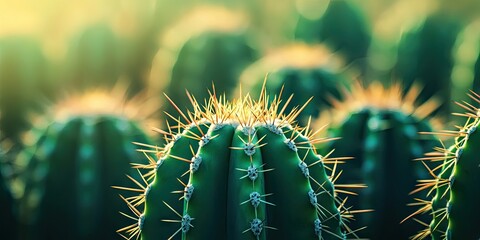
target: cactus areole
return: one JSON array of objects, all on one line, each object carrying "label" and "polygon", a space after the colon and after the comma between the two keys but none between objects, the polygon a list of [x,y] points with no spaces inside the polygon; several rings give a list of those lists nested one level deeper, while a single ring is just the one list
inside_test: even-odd
[{"label": "cactus areole", "polygon": [[345,205],[345,202],[337,197],[335,187],[332,181],[334,173],[327,165],[339,160],[317,154],[313,144],[327,139],[314,139],[315,132],[295,125],[295,119],[305,105],[294,110],[289,114],[284,113],[285,105],[275,96],[271,102],[263,89],[258,100],[254,100],[248,96],[229,102],[212,94],[204,106],[199,106],[195,99],[189,95],[195,110],[186,114],[179,112],[186,122],[178,124],[178,128],[171,127],[168,131],[158,130],[170,140],[163,148],[151,146],[157,153],[158,159],[149,158],[149,163],[138,167],[144,168],[143,183],[138,183],[139,189],[129,189],[140,193],[137,197],[123,198],[132,212],[122,214],[132,219],[132,224],[117,231],[127,239],[218,239],[344,239],[358,236],[345,225],[346,219],[352,214]]}]

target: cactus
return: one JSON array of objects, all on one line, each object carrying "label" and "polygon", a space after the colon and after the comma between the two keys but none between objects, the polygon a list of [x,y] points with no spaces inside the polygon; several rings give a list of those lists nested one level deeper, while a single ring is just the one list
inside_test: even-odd
[{"label": "cactus", "polygon": [[[441,146],[436,148],[436,152],[430,153],[421,159],[427,162],[441,162],[440,166],[428,169],[433,177],[433,179],[420,181],[417,191],[427,190],[431,199],[419,200],[420,209],[413,214],[413,216],[423,214],[432,216],[430,224],[424,224],[428,227],[414,236],[414,239],[423,239],[431,237],[432,240],[445,239],[480,239],[480,231],[476,224],[480,209],[478,205],[480,201],[480,191],[478,187],[480,180],[479,163],[476,145],[479,141],[479,136],[477,129],[480,122],[480,109],[464,101],[465,102],[457,104],[466,110],[466,112],[458,115],[467,118],[464,124],[454,131],[448,130],[437,132],[438,137],[442,137],[455,138],[450,147]],[[480,95],[472,91],[469,95],[475,103],[480,103]]]},{"label": "cactus", "polygon": [[415,81],[419,81],[425,87],[419,97],[419,101],[425,101],[433,96],[439,95],[441,98],[446,100],[439,109],[440,113],[449,114],[449,101],[451,98],[451,75],[454,62],[452,51],[459,32],[463,24],[456,19],[441,12],[435,12],[427,17],[418,29],[413,29],[405,33],[401,39],[398,48],[398,59],[394,71],[398,78],[402,80],[406,92]]},{"label": "cactus", "polygon": [[[25,137],[27,147],[16,157],[16,163],[20,168],[21,177],[15,182],[19,192],[21,219],[31,227],[25,234],[31,234],[33,239],[71,239],[91,239],[95,238],[112,239],[116,236],[115,229],[124,224],[124,220],[116,216],[124,205],[110,186],[127,183],[124,179],[125,175],[139,156],[132,142],[149,142],[150,138],[141,129],[141,120],[152,110],[138,98],[124,103],[122,98],[117,99],[117,92],[94,91],[84,95],[70,98],[53,108],[53,118],[36,124],[34,129],[30,130]],[[135,115],[140,107],[146,112]]]},{"label": "cactus", "polygon": [[[364,87],[359,84],[354,85],[343,101],[333,101],[336,122],[331,128],[331,134],[342,139],[333,142],[331,147],[337,150],[332,156],[343,155],[353,156],[354,160],[340,167],[344,178],[338,183],[362,182],[368,186],[359,193],[358,207],[364,209],[373,209],[373,212],[363,214],[357,223],[366,227],[365,236],[371,239],[406,239],[413,233],[421,229],[414,223],[400,223],[412,211],[407,205],[410,201],[409,193],[415,188],[416,179],[428,178],[428,173],[420,163],[412,161],[432,149],[434,145],[434,140],[420,137],[418,132],[432,131],[432,127],[427,117],[439,104],[434,100],[419,107],[414,107],[415,97],[419,92],[411,90],[407,95],[402,96],[402,87],[396,84],[387,89],[377,82],[373,82],[368,87]],[[390,234],[395,231],[394,237]]]},{"label": "cactus", "polygon": [[317,154],[312,144],[318,141],[314,139],[312,130],[293,125],[293,121],[302,108],[297,109],[288,114],[276,96],[271,103],[263,90],[259,100],[255,101],[248,95],[242,99],[235,99],[230,102],[221,97],[216,99],[214,93],[204,106],[200,106],[190,95],[195,111],[188,114],[179,113],[187,123],[181,125],[177,132],[172,129],[163,132],[171,140],[162,148],[151,146],[157,152],[157,159],[149,158],[149,163],[142,166],[149,171],[142,176],[146,184],[142,184],[135,192],[141,192],[137,197],[123,198],[131,210],[131,214],[123,214],[135,221],[118,231],[126,238],[133,239],[237,239],[344,239],[348,236],[357,237],[346,225],[350,212],[343,201],[337,198],[338,189],[334,186],[326,164],[335,162],[342,158],[332,159]]},{"label": "cactus", "polygon": [[0,232],[2,233],[2,237],[6,239],[17,239],[17,231],[18,227],[16,218],[14,216],[14,203],[8,184],[4,175],[4,170],[7,163],[0,161],[0,204],[1,208],[0,213],[0,219],[2,223],[0,226]]},{"label": "cactus", "polygon": [[113,86],[120,77],[122,68],[120,45],[121,43],[119,38],[113,31],[109,25],[105,24],[97,24],[89,27],[79,34],[77,38],[72,41],[67,54],[67,59],[65,68],[66,72],[65,78],[72,83],[69,84],[76,89],[88,89],[89,87],[108,86]]},{"label": "cactus", "polygon": [[53,95],[52,83],[48,80],[49,74],[47,61],[40,47],[40,44],[31,38],[22,36],[11,36],[0,39],[0,109],[1,113],[0,122],[0,129],[2,137],[8,138],[16,142],[19,137],[21,132],[25,130],[29,127],[28,114],[33,110],[38,110],[38,102],[44,100]]},{"label": "cactus", "polygon": [[346,81],[341,74],[338,66],[340,61],[324,47],[321,45],[307,45],[298,43],[283,47],[275,51],[254,63],[245,70],[240,79],[241,83],[247,91],[254,95],[259,94],[262,88],[263,80],[268,71],[267,83],[268,94],[279,92],[284,87],[282,101],[287,101],[288,97],[294,93],[295,97],[289,105],[286,110],[291,111],[293,107],[307,101],[313,96],[312,104],[307,105],[298,117],[300,125],[306,125],[310,116],[314,118],[318,117],[320,112],[331,106],[328,100],[329,97],[335,97],[340,98],[340,86],[346,84]]},{"label": "cactus", "polygon": [[350,2],[343,0],[330,0],[327,8],[324,14],[315,19],[310,19],[302,15],[300,15],[297,25],[295,35],[297,40],[301,40],[310,43],[315,43],[324,42],[335,51],[339,51],[347,61],[349,63],[354,63],[361,69],[365,68],[364,59],[367,55],[367,52],[371,39],[369,28],[360,10]]},{"label": "cactus", "polygon": [[[228,98],[230,97],[237,85],[239,76],[245,67],[256,59],[256,52],[249,42],[244,25],[245,20],[237,14],[222,8],[208,7],[200,7],[187,14],[186,19],[181,20],[177,25],[172,28],[167,36],[175,35],[175,42],[181,42],[176,59],[171,71],[170,81],[166,87],[165,91],[177,104],[182,109],[190,106],[189,102],[184,97],[186,89],[199,99],[203,99],[208,98],[209,94],[205,87],[214,83],[219,92],[225,92]],[[171,50],[175,51],[175,46],[168,46],[168,37],[165,44]],[[169,109],[168,105],[166,111],[174,114],[173,109]],[[185,36],[183,40],[178,37]]]}]

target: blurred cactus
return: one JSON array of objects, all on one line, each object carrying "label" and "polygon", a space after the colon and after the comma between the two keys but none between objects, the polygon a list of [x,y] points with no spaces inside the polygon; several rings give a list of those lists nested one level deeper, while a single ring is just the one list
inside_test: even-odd
[{"label": "blurred cactus", "polygon": [[150,138],[145,134],[140,125],[145,118],[156,109],[156,105],[145,105],[141,97],[124,103],[123,97],[125,90],[119,96],[116,88],[114,92],[95,91],[90,90],[87,94],[71,98],[58,104],[52,111],[53,119],[48,118],[27,133],[25,137],[26,148],[19,153],[16,160],[21,175],[12,185],[20,202],[20,217],[28,226],[26,239],[91,239],[95,238],[112,239],[116,237],[115,230],[126,222],[118,216],[118,211],[128,211],[111,188],[112,185],[126,184],[125,174],[129,172],[132,164],[139,156],[132,142],[150,143]]},{"label": "blurred cactus", "polygon": [[[452,90],[451,88],[452,95],[452,99],[462,99],[466,91],[472,90],[476,92],[480,92],[480,19],[467,25],[460,33],[456,42],[453,55],[454,57],[454,65],[452,71]],[[451,102],[452,107],[455,107],[455,102]],[[468,100],[472,101],[474,100],[470,99]]]},{"label": "blurred cactus", "polygon": [[285,103],[290,95],[295,95],[285,110],[290,111],[306,102],[313,96],[312,103],[305,107],[298,117],[298,120],[301,125],[306,125],[308,121],[309,117],[316,118],[322,110],[330,107],[328,100],[329,97],[335,97],[340,98],[340,87],[348,84],[340,72],[340,61],[323,46],[318,45],[293,44],[273,51],[250,66],[245,70],[241,77],[241,82],[244,89],[254,95],[259,95],[266,76],[268,79],[267,83],[268,94],[273,94],[279,92],[283,89],[281,100]]},{"label": "blurred cactus", "polygon": [[180,129],[169,129],[163,132],[170,140],[163,148],[152,146],[152,151],[158,151],[156,159],[150,158],[143,168],[148,169],[138,189],[126,189],[138,193],[136,198],[123,198],[131,210],[131,216],[127,216],[133,223],[119,230],[125,238],[160,239],[327,239],[344,239],[358,236],[346,226],[347,218],[351,215],[343,200],[338,199],[336,194],[338,190],[331,180],[337,178],[330,174],[328,165],[343,158],[333,159],[317,154],[312,144],[316,141],[309,128],[296,127],[294,119],[299,110],[285,112],[280,99],[269,103],[269,97],[263,90],[257,102],[248,96],[228,102],[223,97],[217,98],[213,95],[203,107],[194,102],[195,115],[178,114],[185,117],[187,124],[181,124]]},{"label": "blurred cactus", "polygon": [[108,86],[113,86],[120,77],[122,69],[122,54],[124,54],[119,37],[113,31],[107,24],[97,24],[85,29],[78,37],[71,42],[70,48],[67,54],[67,66],[65,67],[66,75],[65,80],[69,81],[71,86],[75,89],[88,89],[89,87]]},{"label": "blurred cactus", "polygon": [[363,87],[358,84],[354,86],[344,100],[333,102],[336,122],[331,129],[332,135],[341,139],[334,141],[331,147],[336,149],[332,156],[351,155],[354,159],[339,167],[343,177],[338,183],[365,183],[368,187],[359,192],[359,208],[366,209],[374,209],[372,213],[361,214],[360,219],[351,226],[358,227],[367,227],[364,236],[370,239],[406,239],[421,228],[413,222],[399,224],[412,212],[407,204],[411,202],[409,194],[415,187],[416,179],[426,179],[429,174],[420,163],[412,161],[432,149],[436,142],[431,138],[423,138],[417,133],[433,130],[427,118],[439,103],[433,100],[420,106],[413,105],[419,91],[414,89],[402,96],[402,87],[396,85],[386,88],[375,82],[367,87]]},{"label": "blurred cactus", "polygon": [[14,141],[19,138],[19,133],[29,127],[29,121],[28,117],[32,110],[39,109],[41,101],[45,101],[54,94],[53,83],[49,77],[49,64],[42,51],[38,42],[29,37],[11,36],[0,39],[0,126],[1,135]]},{"label": "blurred cactus", "polygon": [[451,97],[452,80],[451,79],[452,69],[454,64],[453,51],[454,45],[462,25],[458,20],[441,12],[437,12],[428,16],[423,23],[418,29],[414,29],[404,34],[398,48],[398,58],[394,73],[402,81],[407,92],[415,80],[424,86],[418,101],[426,101],[433,96],[439,95],[444,101],[439,109],[442,114],[449,114],[449,101]]},{"label": "blurred cactus", "polygon": [[[466,118],[465,123],[460,126],[456,126],[457,130],[454,131],[448,130],[437,132],[436,135],[440,137],[454,138],[453,144],[446,147],[443,145],[436,148],[436,152],[428,154],[422,159],[426,162],[425,167],[432,162],[436,163],[440,162],[441,166],[434,168],[428,168],[433,179],[420,179],[417,191],[427,190],[429,194],[428,198],[421,199],[417,199],[419,208],[412,216],[416,218],[420,215],[428,216],[432,221],[423,225],[428,227],[416,235],[412,239],[431,239],[435,240],[446,239],[478,239],[480,236],[480,230],[476,224],[480,210],[479,204],[480,200],[480,191],[478,187],[480,183],[480,175],[479,168],[480,162],[478,156],[479,133],[477,131],[480,123],[479,116],[480,109],[464,101],[463,103],[457,103],[467,112],[455,114]],[[480,96],[472,91],[469,95],[477,106],[480,101]]]},{"label": "blurred cactus", "polygon": [[329,46],[332,50],[337,51],[346,59],[347,63],[352,63],[363,72],[365,66],[367,53],[371,39],[371,35],[369,27],[365,17],[359,8],[350,1],[342,0],[330,0],[328,6],[323,15],[317,16],[313,19],[308,18],[308,16],[300,15],[297,26],[295,35],[297,40],[302,40],[311,43],[317,43],[322,42]]},{"label": "blurred cactus", "polygon": [[14,215],[15,208],[13,199],[5,175],[5,167],[7,163],[4,162],[3,156],[1,156],[0,163],[0,219],[1,223],[0,226],[0,230],[2,238],[9,239],[18,239],[18,223],[16,218]]},{"label": "blurred cactus", "polygon": [[[198,7],[187,14],[185,19],[181,20],[166,36],[165,47],[179,51],[172,69],[170,81],[164,92],[182,109],[191,105],[185,97],[185,89],[202,101],[209,97],[206,87],[214,83],[217,93],[225,93],[227,97],[231,97],[233,91],[237,86],[239,75],[247,65],[256,59],[257,52],[252,47],[246,33],[244,17],[240,14],[218,7]],[[167,112],[175,115],[176,110],[167,107]],[[154,79],[158,81],[162,79]]]}]

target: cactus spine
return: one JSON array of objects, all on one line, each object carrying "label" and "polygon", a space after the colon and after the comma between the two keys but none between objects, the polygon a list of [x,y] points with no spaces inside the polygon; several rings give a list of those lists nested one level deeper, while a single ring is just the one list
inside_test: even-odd
[{"label": "cactus spine", "polygon": [[[124,220],[117,217],[118,211],[124,207],[123,203],[111,188],[112,185],[126,184],[124,178],[126,172],[139,156],[132,142],[150,142],[149,137],[141,130],[139,121],[143,115],[135,118],[131,111],[137,111],[139,106],[135,100],[122,105],[123,98],[113,102],[115,93],[99,91],[91,91],[90,93],[59,104],[54,109],[54,120],[46,120],[46,124],[39,124],[27,134],[26,141],[33,141],[16,159],[17,165],[26,166],[21,170],[22,176],[18,181],[24,186],[20,196],[21,216],[32,228],[27,232],[35,239],[56,239],[60,236],[69,239],[83,239],[102,238],[111,239],[115,237],[115,229],[124,224]],[[147,108],[142,108],[148,112]]]},{"label": "cactus spine", "polygon": [[313,145],[313,133],[306,128],[293,126],[292,122],[302,109],[297,109],[288,114],[284,113],[285,106],[280,106],[280,100],[275,97],[273,102],[269,103],[268,97],[263,90],[259,101],[252,100],[249,96],[229,102],[222,98],[218,99],[213,95],[205,106],[201,107],[193,100],[195,112],[189,112],[188,116],[180,112],[186,122],[176,134],[171,131],[163,132],[171,138],[164,148],[158,150],[158,160],[150,158],[144,168],[151,170],[143,177],[148,184],[141,186],[139,196],[135,198],[124,198],[132,213],[133,224],[119,230],[126,238],[161,239],[346,239],[347,235],[357,236],[345,224],[347,212],[344,201],[337,199],[337,192],[325,165],[337,161],[317,154]]},{"label": "cactus spine", "polygon": [[[434,178],[430,180],[420,181],[418,191],[427,189],[432,199],[425,200],[418,200],[421,208],[412,215],[424,214],[430,212],[433,217],[427,229],[423,230],[413,237],[416,239],[423,239],[431,236],[432,240],[445,239],[449,240],[456,239],[478,239],[480,236],[480,231],[475,223],[477,220],[480,209],[478,202],[480,202],[480,192],[478,185],[480,182],[480,170],[477,150],[480,137],[478,130],[480,119],[479,113],[480,109],[464,101],[457,104],[465,109],[465,113],[455,115],[466,117],[467,119],[464,125],[458,127],[458,130],[454,131],[445,130],[437,133],[440,136],[455,137],[453,144],[449,147],[438,147],[436,152],[426,155],[423,160],[429,162],[442,162],[439,167],[428,169]],[[480,103],[480,96],[472,91],[469,95],[476,103]]]},{"label": "cactus spine", "polygon": [[[407,96],[402,96],[402,88],[398,85],[386,88],[377,83],[373,83],[365,88],[358,84],[354,86],[344,101],[335,101],[334,106],[341,119],[341,123],[332,127],[333,134],[342,138],[334,142],[332,148],[336,149],[335,154],[354,156],[354,160],[342,166],[343,170],[343,181],[352,182],[363,182],[368,186],[359,193],[358,206],[363,209],[373,209],[373,212],[363,214],[358,221],[361,226],[367,226],[364,236],[373,239],[406,239],[414,232],[420,230],[415,223],[399,223],[410,214],[410,208],[406,206],[410,201],[409,193],[414,189],[416,180],[428,177],[428,173],[420,163],[412,161],[432,149],[434,142],[429,139],[422,139],[417,132],[431,131],[431,126],[426,118],[438,104],[433,100],[418,108],[414,108],[415,95],[419,93],[411,91]],[[390,236],[393,230],[397,232],[394,236]]]}]

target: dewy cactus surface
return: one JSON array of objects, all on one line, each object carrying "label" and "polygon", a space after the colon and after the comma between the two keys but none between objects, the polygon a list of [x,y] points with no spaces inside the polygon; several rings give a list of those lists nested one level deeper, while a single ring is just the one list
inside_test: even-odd
[{"label": "dewy cactus surface", "polygon": [[[463,126],[457,126],[458,130],[453,131],[447,130],[437,133],[438,136],[455,137],[453,144],[449,147],[438,147],[436,152],[426,155],[422,160],[429,162],[442,162],[440,166],[429,170],[434,179],[419,182],[417,191],[428,190],[429,195],[433,199],[419,200],[420,209],[411,216],[430,213],[432,217],[432,222],[424,224],[427,228],[415,235],[413,239],[424,239],[430,237],[434,240],[443,239],[449,240],[466,239],[480,239],[480,230],[478,227],[478,216],[480,213],[480,190],[478,186],[480,182],[480,162],[478,153],[480,138],[478,131],[478,127],[480,123],[480,109],[465,101],[457,104],[465,109],[467,113],[454,114],[468,118]],[[472,92],[468,95],[477,103],[480,103],[480,95]]]},{"label": "dewy cactus surface", "polygon": [[282,103],[277,96],[271,102],[263,90],[258,101],[248,96],[228,102],[221,97],[217,99],[214,92],[205,105],[201,106],[189,95],[195,111],[180,114],[187,123],[178,123],[179,127],[160,132],[169,138],[169,143],[162,148],[151,146],[157,153],[158,159],[149,158],[149,164],[135,166],[151,170],[143,175],[144,183],[137,182],[138,189],[118,187],[122,189],[139,192],[139,196],[123,198],[132,212],[122,214],[132,219],[132,224],[117,231],[126,239],[319,239],[336,239],[357,238],[356,232],[345,225],[352,217],[353,211],[349,211],[345,201],[337,197],[337,193],[344,190],[336,189],[334,176],[336,163],[344,158],[330,158],[317,154],[313,144],[330,139],[315,139],[316,132],[295,125],[295,119],[305,105],[286,114],[284,110],[289,101]]}]

